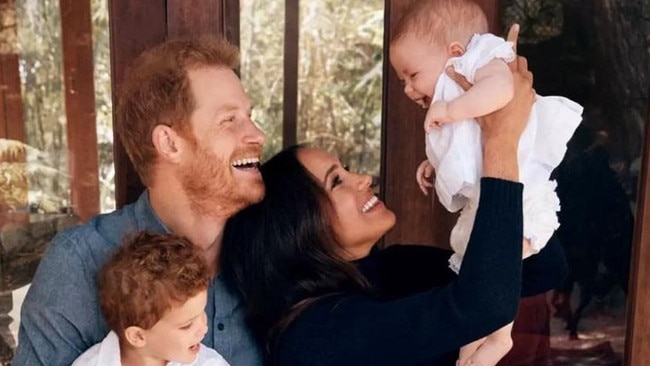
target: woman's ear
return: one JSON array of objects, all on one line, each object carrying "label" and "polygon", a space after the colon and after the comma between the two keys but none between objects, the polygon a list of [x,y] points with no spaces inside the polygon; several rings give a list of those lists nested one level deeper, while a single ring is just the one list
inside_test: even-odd
[{"label": "woman's ear", "polygon": [[465,47],[459,42],[455,41],[449,44],[447,49],[449,56],[453,57],[457,57],[462,56],[465,52]]},{"label": "woman's ear", "polygon": [[164,125],[156,125],[152,131],[151,138],[155,148],[161,158],[172,162],[176,162],[180,161],[180,152],[182,145],[182,138],[170,126]]},{"label": "woman's ear", "polygon": [[129,326],[124,332],[124,337],[127,342],[132,346],[136,348],[141,348],[145,346],[147,342],[146,341],[146,337],[145,330],[139,327],[135,326]]}]

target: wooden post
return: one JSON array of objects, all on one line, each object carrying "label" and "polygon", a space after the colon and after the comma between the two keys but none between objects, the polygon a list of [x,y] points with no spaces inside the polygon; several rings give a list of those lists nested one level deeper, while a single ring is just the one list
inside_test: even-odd
[{"label": "wooden post", "polygon": [[[167,30],[166,25],[166,5],[164,0],[140,0],[136,1],[124,0],[111,0],[109,4],[109,14],[111,53],[111,76],[113,99],[113,106],[117,105],[116,95],[127,67],[144,49],[155,45],[165,40]],[[117,208],[135,201],[144,188],[128,157],[118,136],[114,137],[114,149],[116,202]]]},{"label": "wooden post", "polygon": [[628,303],[628,314],[625,355],[625,366],[646,365],[650,359],[650,133],[649,118],[646,122],[645,131],[645,142],[643,146],[641,173],[638,181],[637,210],[635,224],[635,231],[632,255],[632,264],[630,274],[630,279]]},{"label": "wooden post", "polygon": [[3,138],[26,142],[26,135],[24,122],[19,69],[19,62],[16,23],[15,0],[0,0],[0,138]]},{"label": "wooden post", "polygon": [[71,201],[74,212],[84,221],[98,214],[100,209],[99,174],[98,161],[93,64],[93,41],[90,0],[60,0],[61,26],[62,33],[63,61],[67,126],[68,163],[70,176]]},{"label": "wooden post", "polygon": [[296,144],[297,138],[298,73],[299,67],[299,9],[300,7],[299,0],[285,0],[285,7],[284,58],[284,80],[283,103],[283,147],[287,147]]}]

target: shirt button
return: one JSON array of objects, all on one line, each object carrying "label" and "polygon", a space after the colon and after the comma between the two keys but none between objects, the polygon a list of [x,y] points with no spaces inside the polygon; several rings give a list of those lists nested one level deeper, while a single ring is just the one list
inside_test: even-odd
[{"label": "shirt button", "polygon": [[218,323],[217,328],[219,331],[223,331],[224,329],[224,324],[222,323]]}]

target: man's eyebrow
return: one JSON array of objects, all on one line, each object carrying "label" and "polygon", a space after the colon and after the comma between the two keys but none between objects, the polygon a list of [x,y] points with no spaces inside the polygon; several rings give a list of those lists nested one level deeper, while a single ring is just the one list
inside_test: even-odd
[{"label": "man's eyebrow", "polygon": [[326,185],[326,183],[330,174],[337,168],[337,165],[335,164],[333,164],[327,171],[325,175],[323,180],[323,184]]},{"label": "man's eyebrow", "polygon": [[[240,109],[240,108],[237,104],[231,103],[225,103],[216,110],[217,113],[228,112],[235,110]],[[245,109],[249,111],[253,110],[252,109],[252,106],[247,106]]]}]

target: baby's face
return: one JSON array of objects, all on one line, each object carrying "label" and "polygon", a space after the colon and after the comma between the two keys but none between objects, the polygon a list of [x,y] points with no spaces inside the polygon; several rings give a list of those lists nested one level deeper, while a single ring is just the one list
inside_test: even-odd
[{"label": "baby's face", "polygon": [[390,50],[389,55],[390,61],[397,74],[398,78],[403,82],[405,94],[412,100],[424,108],[428,108],[430,104],[435,91],[435,87],[439,77],[442,73],[449,56],[445,46],[435,45],[427,40],[421,39],[412,33],[408,33],[390,45]]}]

